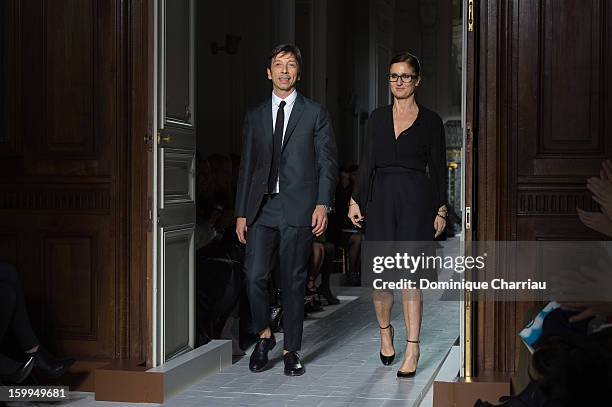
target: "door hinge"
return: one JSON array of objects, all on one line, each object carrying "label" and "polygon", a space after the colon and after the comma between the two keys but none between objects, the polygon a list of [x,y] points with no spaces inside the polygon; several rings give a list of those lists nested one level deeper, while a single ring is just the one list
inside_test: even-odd
[{"label": "door hinge", "polygon": [[465,229],[467,230],[471,230],[471,206],[470,208],[469,206],[465,208]]},{"label": "door hinge", "polygon": [[144,136],[144,141],[146,148],[147,151],[150,152],[152,151],[153,142],[153,138],[152,136],[148,131]]},{"label": "door hinge", "polygon": [[471,145],[473,136],[473,130],[472,123],[468,121],[466,124],[466,131],[465,129],[466,137],[466,145],[469,146]]},{"label": "door hinge", "polygon": [[473,32],[474,28],[474,1],[476,0],[469,0],[468,3],[467,22],[468,28],[468,32]]}]

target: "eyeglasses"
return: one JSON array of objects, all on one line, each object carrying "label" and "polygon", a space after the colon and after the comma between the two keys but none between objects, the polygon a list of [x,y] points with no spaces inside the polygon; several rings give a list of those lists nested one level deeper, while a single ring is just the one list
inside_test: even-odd
[{"label": "eyeglasses", "polygon": [[396,82],[401,79],[402,82],[406,83],[410,83],[417,80],[419,76],[418,75],[414,75],[404,74],[400,75],[393,73],[395,74],[388,74],[388,78],[390,82]]}]

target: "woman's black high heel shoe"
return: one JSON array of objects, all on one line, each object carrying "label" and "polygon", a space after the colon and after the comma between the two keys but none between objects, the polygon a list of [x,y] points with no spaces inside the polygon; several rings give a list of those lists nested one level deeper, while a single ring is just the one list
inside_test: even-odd
[{"label": "woman's black high heel shoe", "polygon": [[[416,367],[415,370],[408,372],[403,372],[400,370],[397,371],[397,377],[402,378],[410,378],[415,376],[416,372]],[[420,341],[415,341],[407,340],[407,342],[412,343],[420,343]],[[417,359],[417,364],[418,362],[418,357]]]},{"label": "woman's black high heel shoe", "polygon": [[[395,357],[395,352],[393,355],[387,356],[383,355],[382,352],[379,352],[381,361],[386,366],[390,365],[393,361]],[[390,328],[391,330],[391,341],[393,345],[394,332],[394,328],[390,323],[388,326],[383,328],[379,326],[380,329],[383,330]]]}]

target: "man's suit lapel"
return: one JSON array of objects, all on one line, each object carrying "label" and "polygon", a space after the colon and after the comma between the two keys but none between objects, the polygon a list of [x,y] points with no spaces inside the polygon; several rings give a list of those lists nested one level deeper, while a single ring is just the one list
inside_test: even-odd
[{"label": "man's suit lapel", "polygon": [[304,105],[305,107],[304,100],[302,95],[298,94],[291,112],[290,118],[285,133],[283,141],[282,149],[284,149],[288,142],[304,110]]}]

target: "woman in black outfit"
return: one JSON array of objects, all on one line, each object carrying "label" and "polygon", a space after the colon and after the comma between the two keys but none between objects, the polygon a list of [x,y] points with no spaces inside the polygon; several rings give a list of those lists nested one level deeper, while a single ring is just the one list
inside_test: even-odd
[{"label": "woman in black outfit", "polygon": [[[394,104],[379,108],[372,112],[368,124],[368,132],[361,161],[357,180],[350,204],[348,216],[357,228],[367,213],[365,228],[365,241],[431,241],[443,232],[446,225],[446,153],[444,129],[441,118],[434,112],[416,103],[415,94],[420,82],[420,64],[415,56],[405,52],[397,55],[390,61],[388,75]],[[402,290],[402,300],[407,339],[406,350],[402,365],[397,373],[398,377],[411,377],[415,374],[419,356],[419,338],[422,313],[422,295],[420,290]],[[380,358],[384,365],[390,365],[395,355],[393,344],[394,333],[390,318],[394,295],[391,290],[373,290],[373,301],[377,319],[380,326],[381,342]]]}]

